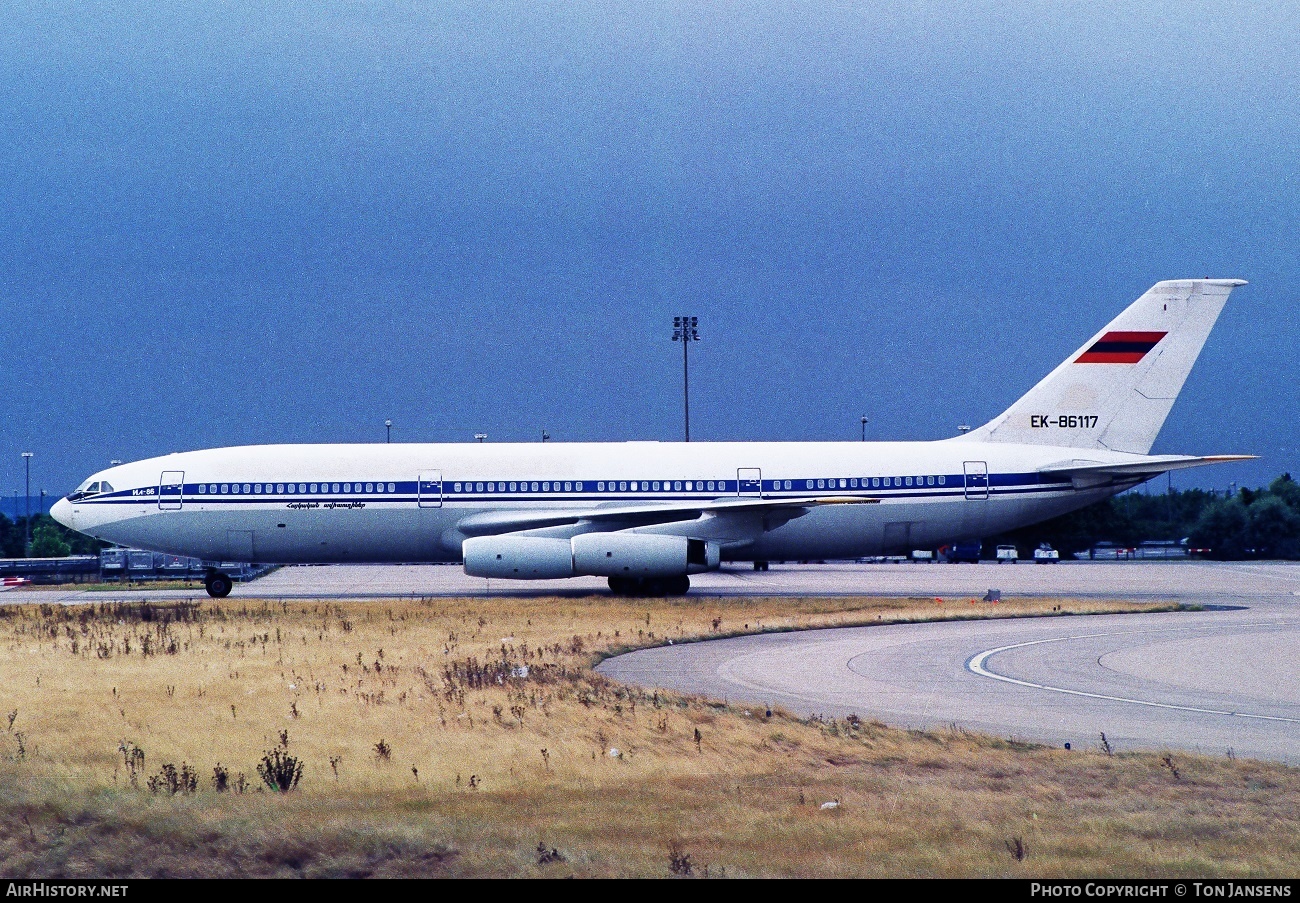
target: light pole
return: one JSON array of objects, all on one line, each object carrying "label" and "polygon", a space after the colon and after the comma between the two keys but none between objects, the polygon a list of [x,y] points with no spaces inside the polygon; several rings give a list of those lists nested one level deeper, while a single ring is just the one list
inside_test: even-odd
[{"label": "light pole", "polygon": [[475,433],[474,437],[481,445],[487,437],[487,433]]},{"label": "light pole", "polygon": [[690,342],[699,341],[699,336],[697,328],[699,318],[692,316],[679,316],[674,318],[674,326],[673,341],[681,341],[683,349],[685,441],[689,443],[689,384],[688,347]]},{"label": "light pole", "polygon": [[541,431],[541,442],[545,443],[551,438],[548,432],[543,428]]},{"label": "light pole", "polygon": [[865,435],[866,427],[868,422],[868,418],[865,414],[860,417],[861,422],[862,432],[862,441],[865,442]]},{"label": "light pole", "polygon": [[392,423],[391,419],[385,421],[386,433],[386,442],[391,444],[391,433]]},{"label": "light pole", "polygon": [[24,452],[20,454],[24,460],[26,472],[25,507],[26,512],[25,523],[25,544],[24,557],[30,557],[30,461],[33,456],[32,452]]},{"label": "light pole", "polygon": [[968,433],[972,429],[968,424],[963,424],[958,426],[959,434],[964,435]]}]

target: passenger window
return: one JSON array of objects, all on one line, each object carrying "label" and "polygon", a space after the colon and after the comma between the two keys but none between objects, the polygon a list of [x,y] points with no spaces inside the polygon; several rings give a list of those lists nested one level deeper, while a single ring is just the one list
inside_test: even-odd
[{"label": "passenger window", "polygon": [[659,491],[661,487],[661,481],[654,481],[652,484],[652,491]]},{"label": "passenger window", "polygon": [[240,492],[240,488],[239,484],[231,484],[231,494],[237,494]]},{"label": "passenger window", "polygon": [[935,478],[932,476],[926,476],[926,482],[928,486],[933,486],[935,483]]},{"label": "passenger window", "polygon": [[331,491],[334,493],[340,493],[340,484],[334,482],[331,486]]},{"label": "passenger window", "polygon": [[946,481],[946,477],[944,475],[940,475],[938,478],[939,485],[945,485]]},{"label": "passenger window", "polygon": [[509,483],[509,492],[517,492],[517,481]]},{"label": "passenger window", "polygon": [[284,484],[276,484],[276,490],[277,494],[282,494],[285,492],[285,488]]},{"label": "passenger window", "polygon": [[814,489],[814,482],[811,480],[805,480],[805,489]]},{"label": "passenger window", "polygon": [[396,491],[395,484],[396,483],[389,483],[388,486],[388,490],[390,493]]},{"label": "passenger window", "polygon": [[198,492],[201,494],[205,494],[207,488],[206,484],[200,484],[198,487]]},{"label": "passenger window", "polygon": [[851,478],[849,482],[850,484],[850,488],[858,488],[858,480],[855,478]]},{"label": "passenger window", "polygon": [[475,492],[484,492],[484,484],[481,482],[477,482],[475,485]]},{"label": "passenger window", "polygon": [[297,489],[299,493],[304,493],[307,491],[306,484],[297,484]]},{"label": "passenger window", "polygon": [[536,492],[539,490],[539,483],[535,482],[531,482],[531,491]]},{"label": "passenger window", "polygon": [[692,481],[687,481],[684,488],[688,491],[694,491],[694,485]]},{"label": "passenger window", "polygon": [[372,493],[374,490],[372,483],[365,483],[365,491],[368,493]]},{"label": "passenger window", "polygon": [[221,484],[221,494],[229,494],[229,484]]},{"label": "passenger window", "polygon": [[495,483],[491,482],[486,483],[486,488],[488,492],[495,492]]},{"label": "passenger window", "polygon": [[674,491],[681,491],[682,487],[682,483],[679,481],[674,481],[673,486]]},{"label": "passenger window", "polygon": [[627,484],[624,480],[619,483],[619,491],[627,491]]},{"label": "passenger window", "polygon": [[913,483],[913,479],[909,476],[905,478],[905,484],[910,487]]},{"label": "passenger window", "polygon": [[575,483],[575,487],[576,491],[581,492],[583,491],[583,481],[579,481]]},{"label": "passenger window", "polygon": [[822,479],[817,479],[816,484],[817,488],[820,489],[825,488],[825,481]]},{"label": "passenger window", "polygon": [[784,489],[789,490],[792,488],[792,482],[787,479],[784,483]]},{"label": "passenger window", "polygon": [[598,481],[597,486],[597,491],[605,491],[605,483],[602,481]]},{"label": "passenger window", "polygon": [[246,494],[250,493],[251,489],[250,484],[243,484],[242,490]]},{"label": "passenger window", "polygon": [[456,492],[462,492],[462,483],[457,482],[453,484],[453,490]]}]

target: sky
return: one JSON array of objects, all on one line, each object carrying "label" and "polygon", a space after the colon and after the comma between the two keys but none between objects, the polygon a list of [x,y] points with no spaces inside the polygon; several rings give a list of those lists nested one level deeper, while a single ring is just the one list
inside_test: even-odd
[{"label": "sky", "polygon": [[3,2],[0,67],[0,492],[23,487],[22,451],[32,451],[32,488],[63,493],[106,464],[188,449],[254,443],[383,441],[389,418],[394,442],[519,441],[677,440],[682,436],[682,350],[671,339],[673,315],[698,316],[700,342],[690,348],[692,440],[835,440],[876,439],[938,439],[993,418],[1157,280],[1197,276],[1250,280],[1233,295],[1152,452],[1260,454],[1260,461],[1175,474],[1175,487],[1257,485],[1300,467],[1296,286],[1300,285],[1300,6],[1283,3],[911,3],[419,2],[76,2]]}]

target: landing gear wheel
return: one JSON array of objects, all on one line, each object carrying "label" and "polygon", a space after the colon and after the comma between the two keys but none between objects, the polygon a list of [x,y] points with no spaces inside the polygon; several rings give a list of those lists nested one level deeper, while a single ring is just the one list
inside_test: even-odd
[{"label": "landing gear wheel", "polygon": [[211,597],[216,598],[223,598],[229,595],[233,587],[233,583],[230,577],[223,573],[214,571],[208,573],[205,579],[205,584],[206,590]]},{"label": "landing gear wheel", "polygon": [[690,587],[689,577],[685,575],[667,578],[663,582],[664,590],[667,595],[676,596],[684,595],[689,591]]}]

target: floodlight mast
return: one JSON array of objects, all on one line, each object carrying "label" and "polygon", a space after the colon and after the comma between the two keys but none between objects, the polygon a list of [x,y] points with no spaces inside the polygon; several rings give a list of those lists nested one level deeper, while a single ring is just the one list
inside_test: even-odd
[{"label": "floodlight mast", "polygon": [[676,316],[674,320],[673,341],[681,341],[683,349],[684,386],[684,427],[685,441],[690,442],[689,425],[689,380],[688,347],[691,342],[701,340],[697,329],[698,317],[690,316]]},{"label": "floodlight mast", "polygon": [[26,472],[25,511],[25,534],[24,557],[29,559],[31,551],[31,523],[30,500],[30,463],[33,456],[33,452],[24,452],[20,454],[24,461]]}]

